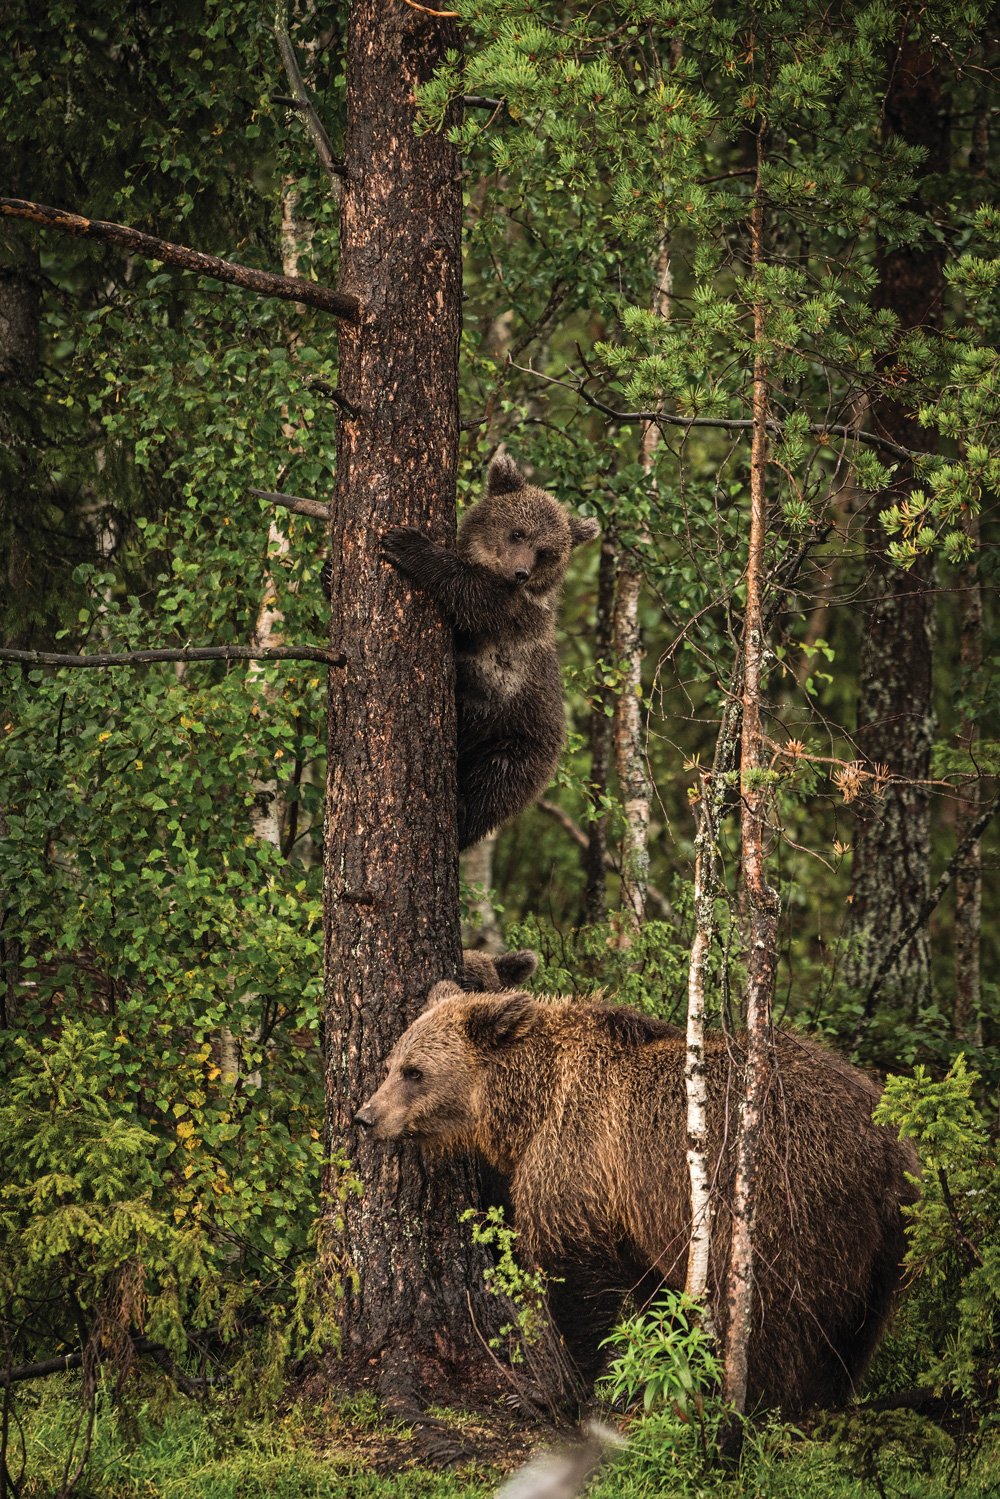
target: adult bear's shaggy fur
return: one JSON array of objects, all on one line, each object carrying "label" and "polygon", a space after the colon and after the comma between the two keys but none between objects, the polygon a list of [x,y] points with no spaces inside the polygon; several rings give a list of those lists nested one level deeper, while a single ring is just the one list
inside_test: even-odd
[{"label": "adult bear's shaggy fur", "polygon": [[[613,1006],[539,1001],[525,994],[468,995],[451,982],[435,985],[428,1008],[407,1030],[392,1053],[385,1082],[356,1116],[382,1139],[412,1138],[432,1149],[475,1150],[508,1182],[521,1251],[560,1282],[550,1290],[553,1316],[583,1376],[593,1380],[602,1365],[601,1342],[616,1320],[628,1291],[642,1304],[662,1285],[683,1288],[690,1228],[683,1037],[673,1028]],[[765,1109],[755,1240],[756,1297],[749,1355],[748,1408],[778,1405],[787,1413],[841,1403],[854,1393],[889,1312],[904,1246],[901,1206],[913,1199],[914,1154],[894,1133],[870,1121],[880,1090],[867,1077],[813,1041],[779,1031]],[[711,1162],[715,1199],[710,1289],[717,1329],[725,1336],[724,1290],[742,1057],[737,1040],[716,1035],[706,1042]]]}]

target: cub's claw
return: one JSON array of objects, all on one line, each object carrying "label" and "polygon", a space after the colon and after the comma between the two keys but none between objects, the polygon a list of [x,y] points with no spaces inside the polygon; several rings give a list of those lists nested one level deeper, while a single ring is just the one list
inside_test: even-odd
[{"label": "cub's claw", "polygon": [[386,531],[381,538],[380,551],[382,558],[397,567],[405,570],[408,563],[425,554],[430,544],[427,539],[420,531],[410,527],[398,527]]}]

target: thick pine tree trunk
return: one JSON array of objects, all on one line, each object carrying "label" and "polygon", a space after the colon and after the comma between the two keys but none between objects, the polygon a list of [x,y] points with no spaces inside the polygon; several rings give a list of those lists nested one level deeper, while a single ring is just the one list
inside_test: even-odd
[{"label": "thick pine tree trunk", "polygon": [[[907,782],[889,787],[881,799],[860,803],[854,846],[848,928],[849,949],[844,978],[862,996],[866,994],[883,956],[925,903],[929,887],[930,809],[927,788],[915,783],[928,778],[934,727],[932,702],[933,566],[924,558],[904,573],[885,557],[886,538],[875,506],[866,531],[872,569],[864,591],[875,598],[863,617],[863,647],[856,740],[859,754],[868,764],[884,764]],[[885,107],[885,131],[928,151],[924,173],[948,170],[948,134],[940,68],[930,54],[908,39],[890,56]],[[944,286],[941,249],[928,237],[922,245],[879,249],[879,305],[895,313],[902,331],[940,327]],[[929,931],[925,923],[902,949],[882,990],[887,1004],[903,996],[914,1014],[931,1000]],[[898,444],[917,450],[933,446],[935,437],[894,400],[874,402],[871,417],[876,429]],[[882,497],[885,507],[897,502],[911,490],[913,471],[905,462],[897,467],[892,488]]]},{"label": "thick pine tree trunk", "polygon": [[456,816],[456,729],[451,635],[432,603],[379,558],[379,538],[388,527],[408,523],[443,541],[454,535],[458,418],[457,365],[461,307],[459,160],[442,134],[414,134],[414,90],[456,42],[451,25],[401,4],[357,0],[350,10],[346,179],[342,205],[341,286],[357,293],[363,309],[358,326],[341,328],[340,392],[356,415],[341,416],[331,541],[333,570],[331,637],[348,656],[347,671],[330,674],[325,864],[325,1028],[328,1143],[346,1150],[363,1185],[363,1197],[348,1206],[344,1231],[330,1234],[358,1277],[342,1308],[343,1349],[348,1371],[375,1375],[383,1394],[397,1406],[465,1376],[487,1362],[470,1315],[470,1304],[486,1330],[488,1315],[480,1262],[457,1215],[472,1200],[472,1173],[467,1164],[425,1164],[414,1146],[390,1146],[360,1138],[351,1116],[381,1081],[390,1047],[421,1009],[432,981],[457,972],[460,958]]}]

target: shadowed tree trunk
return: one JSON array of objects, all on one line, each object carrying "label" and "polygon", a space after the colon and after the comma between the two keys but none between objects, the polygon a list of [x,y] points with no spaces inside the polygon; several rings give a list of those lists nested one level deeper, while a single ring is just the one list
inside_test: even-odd
[{"label": "shadowed tree trunk", "polygon": [[[0,645],[17,648],[27,643],[20,619],[24,578],[31,579],[31,571],[25,540],[33,518],[25,512],[25,494],[31,492],[25,472],[27,445],[23,431],[23,409],[31,395],[39,363],[39,309],[37,254],[33,245],[24,245],[24,237],[9,231],[0,238],[0,552],[5,589],[0,609]],[[20,971],[21,949],[12,899],[8,905],[8,889],[0,882],[0,1028],[13,1024],[16,988]],[[4,808],[0,805],[0,835],[6,835]]]},{"label": "shadowed tree trunk", "polygon": [[327,1133],[331,1148],[344,1147],[363,1185],[363,1197],[349,1205],[337,1245],[358,1276],[342,1308],[343,1352],[349,1373],[374,1375],[384,1396],[397,1407],[487,1364],[469,1309],[487,1330],[488,1314],[480,1261],[457,1214],[472,1200],[472,1169],[464,1163],[425,1164],[414,1146],[390,1146],[360,1138],[351,1117],[381,1080],[390,1048],[420,1010],[432,981],[458,972],[460,957],[456,815],[456,728],[451,635],[431,601],[379,558],[379,538],[388,526],[411,524],[444,542],[454,535],[458,419],[457,366],[461,305],[460,262],[461,193],[458,157],[441,134],[414,134],[414,91],[456,41],[451,23],[384,0],[358,0],[350,10],[345,181],[341,215],[341,287],[360,297],[359,324],[341,331],[340,395],[347,403],[339,425],[337,483],[331,513],[332,637],[348,656],[348,669],[330,678],[325,863],[325,1026]]},{"label": "shadowed tree trunk", "polygon": [[[866,537],[873,567],[865,592],[875,599],[862,618],[863,646],[856,740],[859,756],[913,782],[928,778],[933,734],[932,685],[933,563],[924,558],[904,572],[885,557],[886,538],[878,513],[907,495],[913,483],[912,466],[898,462],[893,483],[869,517]],[[883,957],[925,902],[929,888],[930,812],[927,788],[913,783],[891,786],[879,800],[859,803],[847,934],[850,944],[845,969],[847,983],[864,995]],[[947,120],[941,73],[930,53],[906,39],[890,56],[885,109],[885,131],[927,151],[923,173],[946,172],[949,158]],[[877,255],[880,281],[876,304],[896,314],[902,335],[909,329],[940,328],[943,285],[941,246],[927,240],[891,249],[880,243]],[[913,1014],[930,1000],[930,937],[925,923],[902,949],[883,988],[887,1005],[904,995]],[[936,438],[895,401],[883,399],[872,403],[872,424],[877,432],[910,449],[931,449]]]},{"label": "shadowed tree trunk", "polygon": [[0,236],[0,547],[4,593],[0,609],[0,643],[14,647],[27,643],[22,624],[25,582],[30,586],[33,571],[27,543],[35,517],[25,512],[26,496],[33,488],[29,471],[34,433],[28,428],[28,408],[35,400],[33,389],[39,365],[39,285],[37,248],[13,227],[5,225]]},{"label": "shadowed tree trunk", "polygon": [[[955,874],[953,1036],[959,1041],[983,1045],[983,1026],[979,1011],[981,995],[982,857],[980,840],[974,840]],[[983,604],[977,555],[973,555],[962,571],[963,592],[960,597],[960,658],[966,690],[970,691],[982,667]],[[967,786],[957,805],[955,823],[955,844],[961,850],[980,813],[980,782],[974,781]],[[978,727],[974,716],[966,716],[959,729],[959,741],[974,758]],[[979,516],[969,516],[964,522],[978,553],[980,541]]]},{"label": "shadowed tree trunk", "polygon": [[608,794],[612,755],[612,732],[615,698],[613,688],[605,683],[605,667],[611,667],[614,659],[612,627],[617,559],[617,548],[610,530],[606,530],[602,540],[598,579],[595,651],[598,661],[589,721],[590,767],[591,793],[595,803],[595,813],[587,827],[587,845],[583,858],[585,873],[584,920],[588,925],[603,922],[607,916],[608,815],[596,809]]}]

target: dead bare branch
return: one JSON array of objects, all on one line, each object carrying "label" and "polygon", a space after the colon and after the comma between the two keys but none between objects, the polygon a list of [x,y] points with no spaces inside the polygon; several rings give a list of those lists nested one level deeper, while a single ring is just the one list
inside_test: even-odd
[{"label": "dead bare branch", "polygon": [[281,492],[266,491],[251,487],[247,493],[284,508],[329,523],[330,515],[329,507],[321,502],[304,497],[291,495]]},{"label": "dead bare branch", "polygon": [[164,662],[183,662],[216,660],[233,661],[275,661],[298,660],[318,662],[329,667],[341,668],[347,665],[346,657],[323,648],[306,646],[259,648],[233,645],[177,648],[158,648],[121,652],[86,655],[0,648],[0,660],[40,667],[101,668],[115,666],[142,666]]},{"label": "dead bare branch", "polygon": [[[589,847],[589,840],[587,835],[579,825],[556,803],[544,797],[539,797],[534,805],[561,827],[581,850],[586,851]],[[647,897],[649,904],[656,908],[659,918],[663,920],[673,920],[674,913],[666,897],[655,886],[647,886]],[[604,865],[606,870],[613,873],[620,873],[617,863],[610,854],[605,854]]]},{"label": "dead bare branch", "polygon": [[339,198],[341,180],[346,174],[343,164],[335,158],[329,138],[304,85],[294,48],[289,35],[286,17],[285,0],[277,0],[274,28],[277,42],[295,105],[309,134],[315,145],[321,164],[331,183],[335,196]]},{"label": "dead bare branch", "polygon": [[251,268],[160,239],[122,225],[89,218],[60,209],[17,198],[0,198],[0,216],[24,220],[49,228],[115,245],[131,254],[186,270],[267,296],[316,307],[346,321],[357,322],[361,305],[356,297],[298,278],[292,278]]}]

